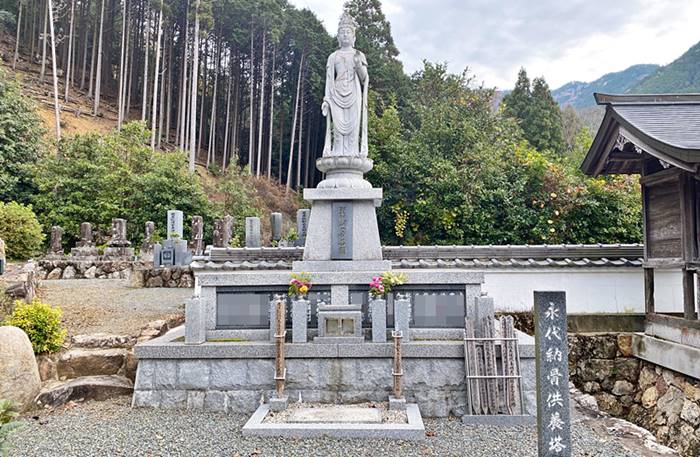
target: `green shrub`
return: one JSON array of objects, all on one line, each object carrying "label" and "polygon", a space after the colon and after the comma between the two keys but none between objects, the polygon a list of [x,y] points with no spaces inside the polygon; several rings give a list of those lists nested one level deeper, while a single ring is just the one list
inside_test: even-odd
[{"label": "green shrub", "polygon": [[59,351],[67,332],[62,326],[60,321],[61,313],[60,308],[51,306],[43,303],[36,299],[30,304],[19,301],[15,302],[15,308],[11,316],[3,323],[6,325],[15,326],[23,330],[28,336],[32,344],[34,352],[37,354],[49,352],[50,353]]},{"label": "green shrub", "polygon": [[0,236],[5,242],[6,252],[6,256],[11,259],[26,259],[39,254],[44,240],[44,236],[37,218],[30,205],[25,206],[16,202],[12,202],[6,203],[0,202]]},{"label": "green shrub", "polygon": [[[185,214],[203,216],[206,225],[211,225],[214,218],[212,207],[197,176],[188,173],[186,156],[180,152],[153,152],[145,143],[150,135],[142,122],[131,122],[123,126],[122,130],[104,134],[94,133],[72,137],[61,141],[59,145],[59,154],[44,159],[34,167],[34,182],[39,192],[34,195],[33,204],[41,222],[47,227],[58,225],[64,229],[66,243],[71,243],[79,238],[81,222],[91,222],[97,234],[110,235],[112,218],[120,217],[128,221],[128,237],[133,244],[139,245],[143,238],[144,226],[147,221],[155,221],[158,235],[165,238],[165,222],[167,210],[174,209],[182,210]],[[185,239],[189,235],[186,227]]]},{"label": "green shrub", "polygon": [[42,122],[29,98],[21,93],[19,84],[2,69],[0,69],[0,201],[13,201],[28,202],[34,191],[31,180],[31,166],[37,162],[42,156],[44,151]]},{"label": "green shrub", "polygon": [[21,424],[18,422],[14,421],[18,414],[12,410],[12,403],[8,400],[4,400],[0,399],[0,454],[4,457],[8,456],[7,439],[11,431],[19,428]]}]

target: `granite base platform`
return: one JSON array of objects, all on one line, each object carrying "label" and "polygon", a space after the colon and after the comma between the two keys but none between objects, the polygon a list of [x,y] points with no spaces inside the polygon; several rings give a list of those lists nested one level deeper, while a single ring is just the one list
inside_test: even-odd
[{"label": "granite base platform", "polygon": [[406,405],[408,424],[365,423],[263,423],[265,418],[270,410],[268,404],[263,404],[255,411],[242,430],[243,436],[254,436],[300,438],[330,437],[335,438],[378,438],[416,441],[425,439],[425,429],[418,405],[414,404]]},{"label": "granite base platform", "polygon": [[[139,362],[134,390],[133,405],[139,406],[251,413],[259,407],[261,396],[269,400],[274,394],[274,367],[275,345],[268,341],[215,342],[192,345],[183,343],[184,328],[178,328],[159,338],[137,345],[135,349]],[[301,394],[305,402],[344,404],[367,402],[385,402],[392,391],[393,343],[319,344],[311,342],[285,345],[287,376],[285,392],[292,400]],[[463,340],[450,341],[413,341],[403,345],[404,376],[403,383],[406,402],[418,404],[424,417],[463,416],[467,409]],[[536,413],[534,339],[519,333],[525,405],[528,414]]]}]

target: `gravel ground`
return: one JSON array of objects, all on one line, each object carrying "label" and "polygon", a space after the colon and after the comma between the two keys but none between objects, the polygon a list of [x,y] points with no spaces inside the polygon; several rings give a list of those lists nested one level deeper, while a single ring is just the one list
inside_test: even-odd
[{"label": "gravel ground", "polygon": [[[129,408],[129,396],[104,402],[89,402],[50,413],[41,413],[37,419],[28,418],[26,426],[10,437],[11,456],[71,457],[148,456],[195,456],[199,457],[214,456],[239,457],[258,456],[331,456],[336,457],[425,456],[446,457],[457,456],[484,457],[513,456],[523,457],[536,456],[536,435],[533,427],[492,428],[462,425],[458,420],[436,419],[425,419],[427,438],[421,443],[384,440],[294,439],[243,437],[240,430],[249,416],[183,411],[173,411]],[[633,457],[639,455],[626,450],[613,438],[600,438],[588,426],[578,422],[573,425],[574,456]]]},{"label": "gravel ground", "polygon": [[96,333],[123,334],[134,335],[149,322],[164,318],[169,315],[184,311],[184,301],[192,295],[192,289],[156,288],[130,288],[128,280],[88,279],[60,280],[42,281],[39,294],[44,302],[61,308],[63,313],[62,320],[70,335]]}]

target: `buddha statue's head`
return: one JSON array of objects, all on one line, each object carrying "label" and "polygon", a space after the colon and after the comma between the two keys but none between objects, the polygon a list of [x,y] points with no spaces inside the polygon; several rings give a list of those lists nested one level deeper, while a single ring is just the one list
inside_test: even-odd
[{"label": "buddha statue's head", "polygon": [[357,25],[353,17],[345,11],[341,17],[338,29],[338,34],[337,36],[338,42],[341,47],[354,47],[355,43],[355,33]]}]

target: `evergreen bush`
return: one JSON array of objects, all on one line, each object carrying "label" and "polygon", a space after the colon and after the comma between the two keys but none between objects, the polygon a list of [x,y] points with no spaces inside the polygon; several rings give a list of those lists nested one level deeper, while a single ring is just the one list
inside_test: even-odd
[{"label": "evergreen bush", "polygon": [[21,426],[21,424],[14,420],[18,415],[12,408],[12,403],[8,400],[0,399],[0,456],[6,457],[10,454],[7,445],[7,439],[11,431],[15,430]]},{"label": "evergreen bush", "polygon": [[10,259],[27,259],[40,253],[44,239],[44,234],[36,216],[30,205],[25,205],[15,202],[4,203],[0,201],[0,237],[5,241],[6,251],[6,256]]},{"label": "evergreen bush", "polygon": [[59,351],[67,333],[60,323],[61,313],[60,308],[51,306],[36,299],[31,303],[27,303],[20,301],[15,302],[15,308],[9,318],[4,321],[4,325],[8,325],[17,327],[23,330],[28,336],[33,348],[35,354],[47,353],[51,353]]}]

